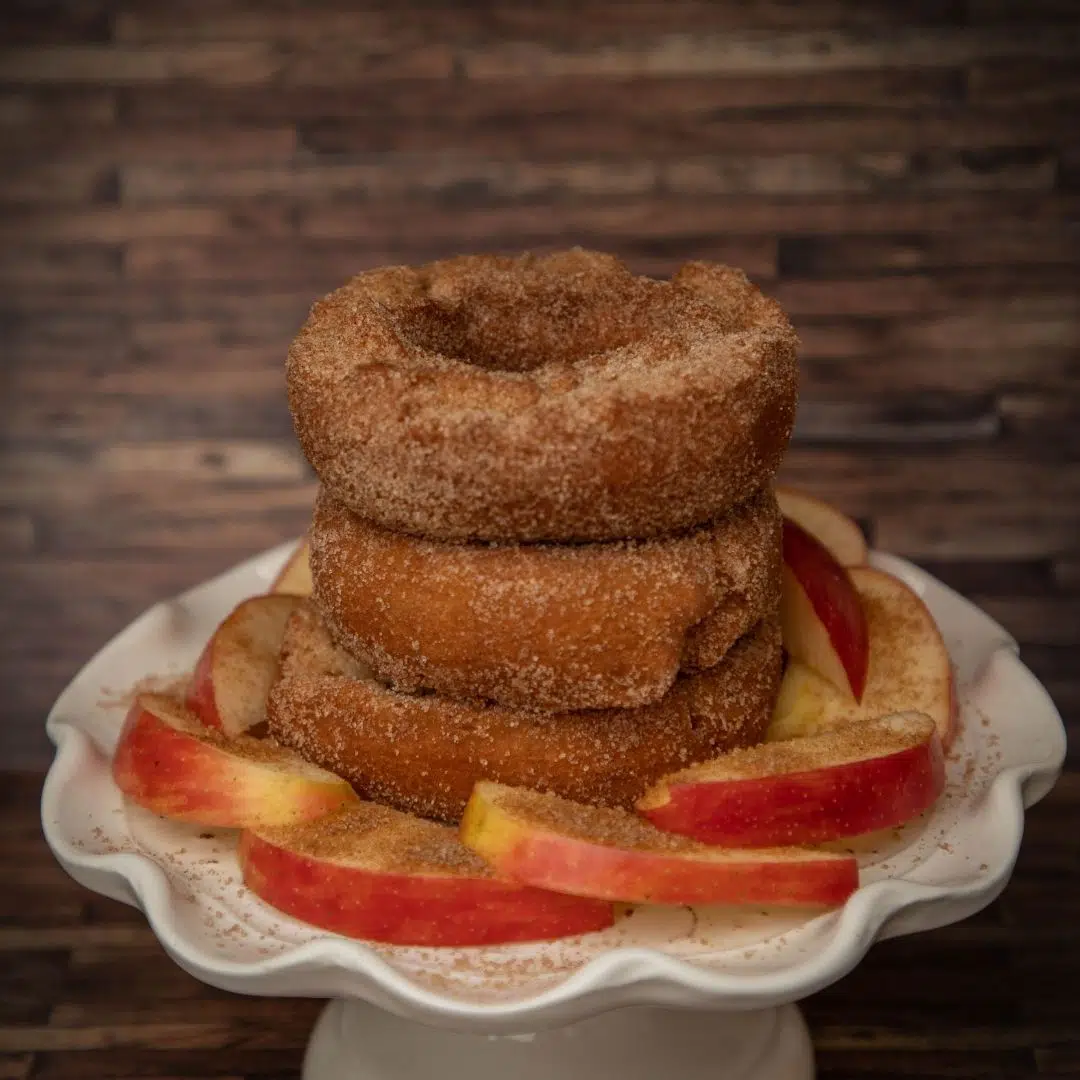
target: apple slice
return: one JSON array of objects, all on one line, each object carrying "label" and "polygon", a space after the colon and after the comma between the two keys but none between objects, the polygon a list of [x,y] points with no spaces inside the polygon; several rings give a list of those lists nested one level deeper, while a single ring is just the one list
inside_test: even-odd
[{"label": "apple slice", "polygon": [[126,717],[113,758],[112,775],[120,790],[135,803],[162,816],[206,826],[238,828],[309,821],[357,798],[348,782],[311,764],[277,744],[241,735],[232,738],[204,725],[178,701],[158,694],[140,694]]},{"label": "apple slice", "polygon": [[420,946],[469,946],[552,939],[606,929],[614,923],[612,904],[545,891],[497,878],[484,861],[462,845],[454,828],[437,824],[372,803],[362,802],[307,825],[253,830],[240,834],[239,856],[245,883],[265,902],[302,921],[346,936],[394,944]]},{"label": "apple slice", "polygon": [[578,895],[631,902],[672,904],[745,903],[780,905],[834,905],[842,902],[857,888],[858,874],[854,857],[794,847],[730,850],[714,847],[658,829],[627,811],[585,806],[554,796],[484,781],[475,786],[460,826],[462,841],[488,861],[497,872],[532,886]]},{"label": "apple slice", "polygon": [[861,699],[865,685],[869,655],[867,623],[860,599],[848,572],[817,539],[794,522],[785,520],[783,524],[783,558],[781,608],[783,643],[790,656],[815,670],[857,702]]},{"label": "apple slice", "polygon": [[945,786],[944,755],[934,720],[920,713],[903,713],[846,725],[827,733],[737,750],[663,778],[638,801],[636,809],[659,828],[713,844],[743,847],[818,843],[896,826],[922,813],[935,802]]},{"label": "apple slice", "polygon": [[269,590],[270,594],[282,594],[305,598],[312,596],[313,586],[310,565],[310,550],[308,541],[304,539],[297,547],[286,562],[272,583]]},{"label": "apple slice", "polygon": [[950,656],[934,618],[919,596],[897,577],[870,567],[851,568],[850,575],[866,614],[869,637],[869,661],[865,691],[858,705],[802,663],[790,663],[785,672],[767,739],[780,740],[824,732],[845,724],[897,712],[918,711],[933,718],[943,746],[948,748],[954,735],[958,706]]},{"label": "apple slice", "polygon": [[857,523],[828,503],[805,492],[784,486],[777,486],[775,492],[783,516],[794,522],[824,545],[841,565],[849,567],[866,564],[868,556],[868,548],[863,532]]},{"label": "apple slice", "polygon": [[187,705],[207,726],[220,729],[230,736],[250,731],[266,721],[266,699],[279,671],[279,656],[288,619],[302,600],[293,595],[267,595],[253,597],[240,603],[219,626],[208,642],[198,660],[187,697]]}]

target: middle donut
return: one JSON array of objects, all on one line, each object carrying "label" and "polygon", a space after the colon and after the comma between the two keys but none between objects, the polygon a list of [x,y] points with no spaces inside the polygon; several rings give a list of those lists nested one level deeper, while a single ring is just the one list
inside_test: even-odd
[{"label": "middle donut", "polygon": [[385,530],[359,518],[322,489],[318,496],[310,537],[314,598],[338,644],[400,690],[429,689],[449,697],[491,700],[505,705],[551,710],[636,707],[660,700],[680,674],[714,666],[740,637],[778,606],[781,575],[781,516],[773,491],[767,487],[721,520],[689,533],[667,538],[573,545],[435,542]]}]

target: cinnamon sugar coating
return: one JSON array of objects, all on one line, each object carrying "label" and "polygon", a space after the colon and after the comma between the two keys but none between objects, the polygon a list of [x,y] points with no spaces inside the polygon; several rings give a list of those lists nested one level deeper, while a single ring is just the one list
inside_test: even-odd
[{"label": "cinnamon sugar coating", "polygon": [[767,726],[781,675],[781,647],[778,621],[774,613],[736,643],[718,664],[699,674],[680,676],[660,702],[634,709],[580,710],[554,713],[504,707],[490,703],[400,693],[375,680],[336,647],[314,604],[305,604],[291,618],[282,651],[282,672],[268,699],[268,719],[272,735],[304,757],[347,778],[362,796],[401,810],[447,821],[458,821],[475,781],[485,779],[546,791],[589,804],[630,807],[652,782],[669,772],[704,760],[722,751],[759,742]]},{"label": "cinnamon sugar coating", "polygon": [[797,396],[796,337],[785,315],[736,269],[688,262],[667,282],[634,276],[612,256],[576,249],[542,257],[465,256],[415,268],[392,267],[361,274],[317,304],[290,349],[287,366],[289,397],[298,439],[324,485],[356,514],[386,529],[447,540],[589,541],[652,537],[701,526],[744,502],[773,477],[790,438]]},{"label": "cinnamon sugar coating", "polygon": [[530,545],[436,542],[393,533],[361,520],[325,491],[320,492],[310,534],[314,599],[338,644],[400,690],[432,689],[448,697],[485,698],[507,706],[551,710],[628,708],[656,702],[668,692],[680,671],[696,671],[716,664],[734,642],[779,606],[781,515],[770,487],[707,528],[669,538],[574,545]]},{"label": "cinnamon sugar coating", "polygon": [[252,831],[264,842],[310,859],[350,867],[359,867],[374,873],[433,876],[464,876],[490,879],[493,875],[486,862],[462,844],[456,830],[369,802],[359,802],[302,824],[259,828]]}]

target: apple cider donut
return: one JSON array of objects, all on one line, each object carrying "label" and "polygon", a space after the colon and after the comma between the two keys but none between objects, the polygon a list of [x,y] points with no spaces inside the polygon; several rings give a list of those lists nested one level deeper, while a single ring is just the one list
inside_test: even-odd
[{"label": "apple cider donut", "polygon": [[727,750],[759,742],[764,735],[780,681],[782,657],[778,619],[770,616],[736,643],[720,662],[700,674],[681,676],[661,701],[640,708],[551,713],[396,692],[375,679],[366,668],[337,648],[313,604],[298,607],[286,629],[280,676],[268,699],[268,717],[271,736],[311,761],[348,779],[362,796],[401,810],[448,821],[458,821],[475,781],[483,779],[550,792],[588,804],[629,807],[658,777]]},{"label": "apple cider donut", "polygon": [[781,517],[774,493],[769,486],[711,526],[670,538],[575,545],[528,545],[436,542],[391,532],[359,519],[323,489],[318,497],[310,537],[314,599],[339,646],[371,665],[380,677],[403,691],[429,689],[450,697],[488,699],[504,705],[542,709],[628,708],[657,701],[667,693],[680,671],[705,669],[718,661],[734,642],[779,605],[781,574]]},{"label": "apple cider donut", "polygon": [[729,512],[772,479],[791,435],[797,396],[796,336],[779,305],[767,298],[736,268],[688,262],[668,282],[635,276],[615,257],[576,249],[545,256],[465,256],[415,267],[393,267],[362,273],[316,304],[290,349],[287,364],[289,398],[299,442],[326,489],[359,516],[386,529],[446,540],[593,541],[656,536],[700,526]]}]

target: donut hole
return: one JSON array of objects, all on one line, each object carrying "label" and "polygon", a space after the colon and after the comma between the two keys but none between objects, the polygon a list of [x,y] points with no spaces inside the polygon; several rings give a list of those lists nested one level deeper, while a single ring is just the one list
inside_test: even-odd
[{"label": "donut hole", "polygon": [[791,432],[797,397],[797,336],[777,303],[763,296],[742,272],[716,264],[686,263],[666,282],[636,277],[615,257],[577,249],[548,255],[464,256],[416,267],[400,266],[362,272],[315,306],[287,354],[288,395],[298,438],[322,483],[357,514],[387,529],[438,540],[591,542],[668,535],[713,521],[746,499],[775,473]]},{"label": "donut hole", "polygon": [[402,338],[416,349],[448,357],[491,372],[528,373],[544,367],[567,367],[588,357],[622,348],[641,340],[657,327],[654,319],[645,319],[640,305],[636,312],[628,305],[615,309],[609,301],[562,290],[537,288],[529,291],[480,287],[465,297],[426,298],[398,322]]},{"label": "donut hole", "polygon": [[520,270],[469,281],[435,278],[421,297],[399,314],[398,329],[403,340],[419,351],[450,358],[492,372],[527,373],[546,367],[563,368],[649,340],[678,334],[690,327],[716,335],[737,333],[752,328],[759,314],[745,292],[702,297],[675,283],[624,274],[599,283],[591,279],[559,281],[542,274],[520,274]]}]

